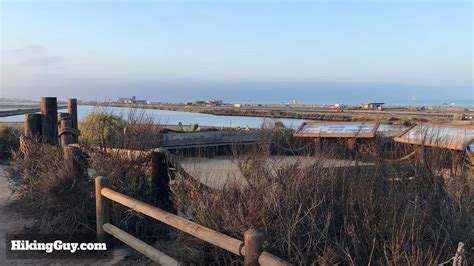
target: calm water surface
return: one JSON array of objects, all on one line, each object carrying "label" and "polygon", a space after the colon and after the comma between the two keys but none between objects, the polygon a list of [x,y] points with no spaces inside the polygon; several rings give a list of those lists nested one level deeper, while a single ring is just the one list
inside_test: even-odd
[{"label": "calm water surface", "polygon": [[[242,127],[259,128],[264,123],[273,123],[279,121],[284,123],[285,127],[296,128],[304,122],[310,120],[277,118],[279,119],[244,116],[221,116],[209,114],[194,113],[162,110],[144,109],[138,109],[132,108],[139,114],[143,113],[148,116],[151,116],[156,123],[172,125],[177,125],[181,122],[185,126],[191,124],[198,124],[202,126],[229,127]],[[78,117],[79,121],[83,120],[88,114],[95,111],[101,110],[103,109],[91,106],[78,106]],[[131,108],[117,107],[107,107],[106,111],[125,118],[129,115]],[[24,122],[24,115],[18,115],[14,116],[0,118],[0,122]]]},{"label": "calm water surface", "polygon": [[[164,110],[142,109],[119,107],[107,107],[105,110],[119,116],[126,118],[132,109],[141,115],[142,111],[146,116],[151,116],[155,122],[160,124],[177,125],[181,122],[185,126],[196,123],[202,126],[229,127],[242,127],[259,128],[264,123],[274,123],[278,121],[282,122],[286,127],[295,129],[299,127],[303,122],[312,120],[298,119],[276,118],[269,118],[246,116],[220,116],[216,115]],[[89,113],[96,111],[104,110],[103,108],[91,106],[78,106],[78,118],[81,122]],[[24,122],[24,115],[18,115],[14,116],[0,118],[0,122]],[[402,126],[394,125],[380,125],[379,131],[398,131],[406,129]]]}]

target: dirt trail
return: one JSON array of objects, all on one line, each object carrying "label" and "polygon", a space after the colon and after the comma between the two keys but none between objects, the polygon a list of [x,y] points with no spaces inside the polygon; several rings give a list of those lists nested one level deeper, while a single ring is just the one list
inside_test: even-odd
[{"label": "dirt trail", "polygon": [[15,196],[12,196],[11,192],[8,186],[8,182],[5,176],[6,165],[0,165],[0,265],[79,265],[113,265],[128,264],[123,262],[124,257],[130,252],[127,249],[119,248],[114,249],[111,259],[105,260],[80,260],[76,259],[68,260],[32,260],[28,259],[22,260],[10,260],[6,259],[6,242],[5,240],[6,234],[19,232],[26,227],[31,226],[34,221],[25,217],[20,212],[16,211],[11,207],[8,207],[10,203],[15,200]]},{"label": "dirt trail", "polygon": [[12,233],[20,231],[26,226],[30,226],[33,222],[32,220],[24,218],[20,213],[15,211],[8,207],[9,203],[14,200],[10,190],[8,187],[8,183],[4,173],[6,166],[4,165],[0,165],[0,265],[9,264],[18,264],[18,262],[5,260],[6,252],[5,234]]}]

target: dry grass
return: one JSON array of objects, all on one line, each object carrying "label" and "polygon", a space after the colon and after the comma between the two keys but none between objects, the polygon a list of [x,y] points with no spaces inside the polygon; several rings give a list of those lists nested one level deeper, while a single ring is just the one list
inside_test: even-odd
[{"label": "dry grass", "polygon": [[[173,198],[178,210],[200,224],[240,239],[245,231],[253,228],[262,230],[268,235],[264,249],[293,263],[302,265],[313,264],[386,264],[391,265],[406,264],[419,265],[440,263],[452,257],[458,242],[462,241],[467,245],[469,259],[473,262],[472,249],[474,242],[474,199],[471,170],[465,169],[462,157],[443,149],[422,148],[411,158],[402,162],[391,162],[387,159],[399,158],[411,153],[410,146],[397,144],[382,138],[350,145],[345,141],[324,141],[319,143],[291,137],[290,131],[281,130],[265,131],[259,143],[245,150],[247,156],[241,157],[241,149],[231,149],[248,185],[229,185],[220,190],[209,189],[195,181],[177,175],[172,184]],[[13,188],[20,195],[23,206],[39,219],[38,227],[44,232],[85,232],[94,229],[94,214],[93,181],[84,176],[80,176],[70,164],[64,163],[63,148],[32,143],[28,157],[21,153],[15,153],[9,177]],[[116,205],[113,211],[112,222],[136,236],[150,243],[159,239],[160,249],[183,262],[200,265],[217,264],[240,264],[240,258],[182,233],[173,231],[154,220]],[[156,200],[150,180],[150,160],[141,156],[127,158],[109,146],[102,149],[86,147],[89,167],[95,170],[97,175],[107,176],[113,189],[147,203],[155,204]],[[128,118],[128,131],[114,139],[113,147],[145,151],[157,138],[156,126],[150,120],[135,114]],[[315,160],[297,160],[291,165],[275,164],[269,166],[265,158],[270,155],[287,155],[312,156]],[[375,163],[369,167],[324,167],[326,159],[352,159]]]},{"label": "dry grass", "polygon": [[[150,178],[150,158],[140,156],[128,157],[115,150],[108,148],[109,146],[136,150],[145,154],[145,145],[149,145],[157,136],[156,132],[157,128],[152,122],[151,118],[146,116],[141,112],[130,112],[124,120],[127,131],[114,136],[113,142],[107,142],[107,147],[96,148],[83,143],[81,147],[83,152],[88,157],[79,162],[82,167],[95,170],[91,178],[86,173],[79,173],[70,161],[66,161],[63,148],[39,143],[35,140],[24,139],[27,149],[14,153],[7,175],[13,192],[19,195],[19,200],[16,204],[18,208],[39,221],[35,225],[36,233],[74,233],[95,232],[95,220],[94,177],[98,175],[106,176],[112,189],[148,203],[154,204],[157,196],[153,193]],[[159,226],[155,221],[140,214],[114,204],[112,215],[112,223],[149,242],[155,241],[158,236],[163,236],[163,227]]]},{"label": "dry grass", "polygon": [[[177,178],[172,186],[178,209],[189,216],[198,223],[240,239],[246,230],[253,228],[265,231],[268,237],[265,250],[300,265],[317,264],[387,264],[391,265],[406,264],[419,265],[440,263],[452,257],[458,242],[462,241],[469,247],[474,246],[474,194],[469,184],[470,172],[455,165],[452,154],[445,150],[425,149],[405,163],[390,163],[381,159],[405,155],[404,145],[391,144],[380,138],[375,145],[362,145],[353,152],[341,152],[344,144],[329,142],[317,147],[313,146],[299,153],[318,151],[326,157],[341,158],[353,157],[361,160],[374,161],[375,165],[369,168],[324,168],[324,157],[311,164],[304,160],[282,169],[269,169],[263,158],[275,153],[273,144],[266,143],[254,146],[252,155],[239,164],[250,186],[228,186],[221,190],[203,190],[201,186],[182,178]],[[178,252],[173,255],[191,263],[200,264],[214,263],[229,264],[241,259],[235,256],[190,237],[179,234],[177,240],[187,247],[186,253]],[[367,159],[366,148],[371,149],[371,157]],[[289,140],[279,138],[281,145]]]},{"label": "dry grass", "polygon": [[87,177],[78,173],[72,163],[66,162],[64,158],[64,151],[61,147],[42,144],[35,141],[26,139],[28,150],[14,152],[11,165],[7,170],[7,176],[10,182],[12,191],[19,195],[19,200],[16,204],[18,209],[37,219],[35,230],[39,233],[82,233],[95,231],[93,226],[95,220],[94,202],[92,192],[93,184]]}]

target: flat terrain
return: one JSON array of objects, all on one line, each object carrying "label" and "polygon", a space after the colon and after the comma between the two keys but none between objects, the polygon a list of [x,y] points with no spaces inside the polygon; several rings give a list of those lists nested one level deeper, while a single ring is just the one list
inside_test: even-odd
[{"label": "flat terrain", "polygon": [[[462,107],[444,106],[429,106],[425,107],[407,106],[386,106],[383,110],[363,109],[359,106],[349,106],[344,108],[344,112],[336,112],[335,108],[331,105],[249,105],[243,105],[239,108],[232,105],[223,105],[215,106],[176,104],[149,104],[143,105],[111,103],[106,103],[105,106],[129,107],[177,111],[201,113],[232,116],[253,116],[279,118],[289,118],[319,120],[349,121],[358,120],[386,120],[395,123],[401,123],[405,120],[422,120],[442,122],[452,121],[454,114],[463,114],[469,117],[474,117],[474,109]],[[93,106],[101,103],[86,103]]]}]

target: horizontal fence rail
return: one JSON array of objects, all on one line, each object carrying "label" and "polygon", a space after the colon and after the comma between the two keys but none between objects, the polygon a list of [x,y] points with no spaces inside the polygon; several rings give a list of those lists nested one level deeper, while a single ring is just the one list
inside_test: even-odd
[{"label": "horizontal fence rail", "polygon": [[193,222],[174,214],[135,199],[115,191],[107,187],[107,180],[104,176],[95,178],[96,192],[96,205],[97,227],[97,233],[99,241],[105,241],[108,233],[148,257],[154,261],[163,265],[175,265],[179,264],[175,260],[122,230],[111,224],[109,220],[109,206],[110,202],[115,202],[148,216],[209,243],[228,251],[236,255],[244,257],[244,265],[291,265],[291,264],[267,252],[263,252],[263,244],[265,240],[265,234],[257,230],[249,230],[244,233],[244,241],[239,240]]},{"label": "horizontal fence rail", "polygon": [[141,253],[150,258],[154,261],[162,265],[180,265],[177,261],[165,254],[159,251],[153,247],[140,240],[129,234],[117,227],[109,223],[103,225],[104,232],[108,233],[126,244],[136,250],[139,250]]},{"label": "horizontal fence rail", "polygon": [[237,255],[244,255],[242,251],[243,242],[208,228],[199,225],[186,219],[160,209],[148,204],[144,203],[122,194],[114,191],[108,188],[103,188],[101,192],[103,196],[111,200],[136,211],[139,212],[189,234],[193,235],[205,241],[224,249]]}]

